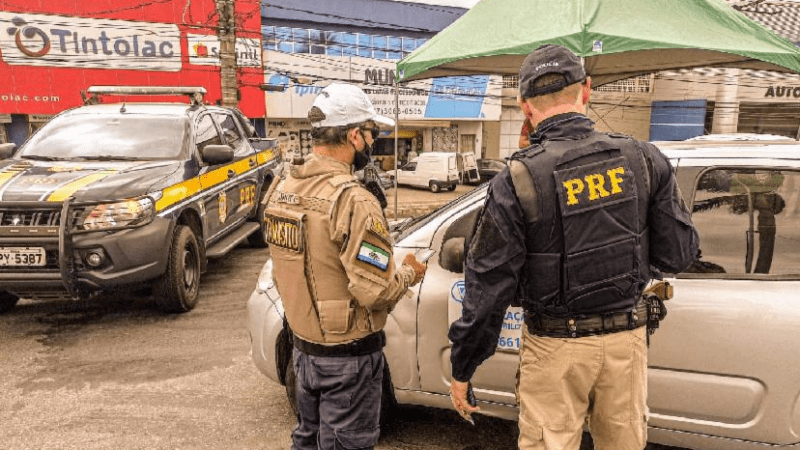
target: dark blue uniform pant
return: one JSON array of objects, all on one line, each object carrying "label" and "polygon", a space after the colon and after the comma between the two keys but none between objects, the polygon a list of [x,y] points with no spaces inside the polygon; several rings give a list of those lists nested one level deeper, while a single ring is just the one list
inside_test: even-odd
[{"label": "dark blue uniform pant", "polygon": [[297,382],[298,424],[292,435],[293,442],[292,450],[306,450],[373,449],[379,438],[379,419],[384,359],[381,351],[361,356],[325,357],[310,355],[294,348],[293,361]]}]

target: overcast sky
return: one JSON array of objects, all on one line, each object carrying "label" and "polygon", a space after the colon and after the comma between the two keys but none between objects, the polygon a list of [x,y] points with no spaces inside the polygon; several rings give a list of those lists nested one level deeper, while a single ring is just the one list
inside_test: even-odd
[{"label": "overcast sky", "polygon": [[458,7],[469,8],[475,5],[480,0],[394,0],[399,1],[428,4],[446,6],[451,6]]}]

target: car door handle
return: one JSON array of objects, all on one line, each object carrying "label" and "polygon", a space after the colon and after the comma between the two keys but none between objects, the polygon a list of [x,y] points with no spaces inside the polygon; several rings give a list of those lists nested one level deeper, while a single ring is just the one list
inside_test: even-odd
[{"label": "car door handle", "polygon": [[232,178],[236,176],[236,171],[232,169],[228,169],[227,176],[228,174],[228,178]]}]

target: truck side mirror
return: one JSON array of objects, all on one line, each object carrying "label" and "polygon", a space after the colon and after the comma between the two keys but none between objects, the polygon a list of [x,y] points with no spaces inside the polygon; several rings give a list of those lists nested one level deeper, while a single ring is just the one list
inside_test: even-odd
[{"label": "truck side mirror", "polygon": [[443,243],[440,253],[440,266],[451,272],[458,273],[464,273],[465,253],[465,237],[452,237]]},{"label": "truck side mirror", "polygon": [[226,145],[214,144],[216,145],[208,145],[202,149],[202,160],[208,164],[213,165],[221,164],[233,161],[234,157],[234,151],[230,146]]},{"label": "truck side mirror", "polygon": [[4,143],[0,145],[0,159],[5,159],[9,158],[14,155],[16,148],[16,143]]}]

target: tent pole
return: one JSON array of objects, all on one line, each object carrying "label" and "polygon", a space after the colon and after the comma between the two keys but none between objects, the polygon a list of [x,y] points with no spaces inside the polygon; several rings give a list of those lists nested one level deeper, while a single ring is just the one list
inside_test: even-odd
[{"label": "tent pole", "polygon": [[398,187],[397,183],[398,157],[399,120],[399,90],[397,77],[394,77],[394,95],[395,97],[394,106],[395,104],[394,113],[395,126],[394,131],[394,186],[395,190],[394,194],[394,219],[398,220]]}]

